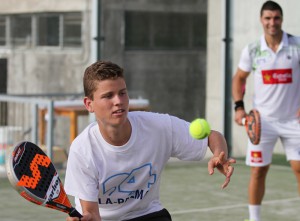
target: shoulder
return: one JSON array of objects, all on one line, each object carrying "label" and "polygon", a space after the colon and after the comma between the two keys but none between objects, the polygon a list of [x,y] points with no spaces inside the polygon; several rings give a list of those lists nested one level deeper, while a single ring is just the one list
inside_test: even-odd
[{"label": "shoulder", "polygon": [[147,112],[139,111],[135,111],[133,112],[129,112],[128,116],[129,120],[134,122],[135,124],[145,126],[150,126],[159,128],[172,127],[172,124],[180,122],[185,122],[185,121],[177,117],[164,113]]},{"label": "shoulder", "polygon": [[247,50],[250,56],[254,56],[260,51],[261,47],[261,40],[257,40],[257,41],[251,43],[247,45]]},{"label": "shoulder", "polygon": [[296,47],[300,47],[300,37],[298,36],[297,36],[287,33],[288,41],[289,45],[296,46]]},{"label": "shoulder", "polygon": [[259,52],[261,48],[261,44],[260,40],[258,40],[253,42],[252,42],[245,46],[242,51],[241,56],[242,58],[246,59],[250,59],[255,57]]},{"label": "shoulder", "polygon": [[71,145],[70,150],[72,149],[72,151],[79,151],[79,153],[83,149],[86,151],[88,151],[88,148],[82,148],[83,146],[87,147],[90,145],[87,145],[91,142],[90,140],[94,138],[97,133],[98,127],[96,120],[95,122],[90,123],[73,141]]},{"label": "shoulder", "polygon": [[142,111],[133,111],[128,113],[128,118],[131,120],[137,121],[141,122],[152,123],[163,121],[166,121],[170,119],[170,115],[161,113],[150,112]]}]

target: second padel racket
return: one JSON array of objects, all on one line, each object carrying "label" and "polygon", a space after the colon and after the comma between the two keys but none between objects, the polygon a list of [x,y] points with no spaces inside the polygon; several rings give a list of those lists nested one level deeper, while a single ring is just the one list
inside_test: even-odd
[{"label": "second padel racket", "polygon": [[261,132],[261,124],[260,115],[257,109],[252,109],[249,113],[242,121],[243,125],[246,127],[246,131],[251,142],[255,145],[259,144],[260,140]]}]

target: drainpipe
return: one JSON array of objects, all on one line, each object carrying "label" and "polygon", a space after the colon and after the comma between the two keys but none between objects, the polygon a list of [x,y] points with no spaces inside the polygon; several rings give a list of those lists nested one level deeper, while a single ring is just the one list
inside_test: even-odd
[{"label": "drainpipe", "polygon": [[[91,17],[91,34],[90,57],[90,65],[98,60],[101,60],[101,41],[104,39],[101,39],[101,0],[92,0]],[[95,119],[95,114],[90,112],[89,117],[89,122],[93,122],[97,119]]]},{"label": "drainpipe", "polygon": [[101,59],[101,40],[102,42],[101,35],[101,0],[92,0],[92,4],[91,25],[91,38],[92,36],[91,43],[91,63],[93,63],[96,61]]},{"label": "drainpipe", "polygon": [[232,96],[231,92],[232,78],[232,32],[231,34],[232,28],[232,5],[231,0],[225,0],[225,36],[223,40],[224,42],[224,50],[225,48],[224,55],[224,112],[223,110],[224,115],[223,120],[224,118],[224,135],[228,145],[229,151],[229,156],[231,156],[232,152]]}]

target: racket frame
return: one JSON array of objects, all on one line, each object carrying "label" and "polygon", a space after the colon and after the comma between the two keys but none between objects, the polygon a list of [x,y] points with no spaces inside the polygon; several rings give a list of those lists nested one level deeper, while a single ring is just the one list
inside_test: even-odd
[{"label": "racket frame", "polygon": [[[54,209],[69,214],[69,216],[81,218],[82,216],[71,204],[66,194],[58,174],[55,168],[50,159],[42,150],[41,148],[34,144],[28,141],[23,141],[18,143],[15,147],[11,149],[7,155],[6,166],[7,175],[8,179],[12,186],[22,197],[31,202],[38,205]],[[28,190],[28,188],[19,184],[20,180],[17,176],[14,169],[14,161],[18,160],[20,161],[22,157],[21,155],[25,154],[27,144],[32,145],[39,149],[42,154],[49,159],[49,164],[55,171],[49,186],[46,187],[47,189],[43,198],[39,197]],[[53,195],[50,190],[51,186],[53,188],[52,192],[54,191],[58,192],[57,195],[61,196],[62,193],[64,197],[64,202],[69,205],[65,205],[54,201]],[[18,164],[19,162],[15,163]],[[55,185],[55,187],[52,186]]]},{"label": "racket frame", "polygon": [[[242,124],[245,126],[248,137],[252,144],[257,145],[259,144],[261,135],[261,125],[260,114],[258,110],[256,109],[252,109],[246,117],[242,119]],[[250,118],[254,119],[253,123],[250,124]]]}]

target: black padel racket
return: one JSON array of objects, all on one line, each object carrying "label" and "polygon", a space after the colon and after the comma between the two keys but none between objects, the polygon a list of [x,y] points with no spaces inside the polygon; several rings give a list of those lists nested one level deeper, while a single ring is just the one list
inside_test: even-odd
[{"label": "black padel racket", "polygon": [[73,208],[66,194],[58,174],[49,157],[35,144],[27,141],[23,141],[15,146],[12,150],[11,154],[8,155],[6,162],[7,177],[12,185],[22,197],[31,202],[42,206],[58,210],[69,214],[69,216],[81,218],[83,216],[74,208]]},{"label": "black padel racket", "polygon": [[251,142],[255,145],[259,144],[260,140],[261,132],[261,123],[260,116],[259,112],[255,109],[252,109],[249,113],[242,121],[243,125],[246,127],[246,131]]}]

